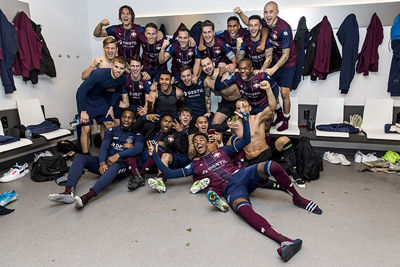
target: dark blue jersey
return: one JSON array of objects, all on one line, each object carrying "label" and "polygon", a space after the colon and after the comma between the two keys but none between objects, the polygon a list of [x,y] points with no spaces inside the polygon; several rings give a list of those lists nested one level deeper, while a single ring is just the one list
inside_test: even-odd
[{"label": "dark blue jersey", "polygon": [[[114,106],[119,98],[120,94],[126,93],[125,87],[126,77],[123,75],[115,80],[111,75],[111,68],[101,68],[93,71],[90,75],[81,85],[78,89],[76,95],[78,110],[79,114],[82,111],[87,111],[87,105],[89,100],[92,103],[99,103],[99,105],[105,105]],[[108,103],[107,90],[114,88],[111,98]]]},{"label": "dark blue jersey", "polygon": [[[124,130],[119,126],[115,126],[117,127],[108,128],[105,132],[103,141],[100,148],[99,155],[99,162],[106,162],[107,158],[118,153],[120,157],[119,161],[123,161],[123,158],[136,156],[143,152],[144,144],[144,139],[142,135],[136,132],[136,134],[129,130]],[[134,148],[124,148],[124,143],[133,144]]]},{"label": "dark blue jersey", "polygon": [[150,91],[151,83],[149,80],[145,80],[141,75],[141,79],[137,81],[134,81],[131,76],[129,72],[127,75],[126,73],[126,84],[125,86],[128,94],[130,106],[131,105],[135,106],[133,107],[144,106],[145,104],[145,95],[149,93]]},{"label": "dark blue jersey", "polygon": [[[225,43],[229,45],[234,53],[236,53],[237,49],[237,38],[232,38],[227,30],[222,31],[224,32],[218,33],[217,31],[217,36],[225,41]],[[250,34],[248,30],[249,29],[241,28],[240,28],[238,32],[238,37],[244,38]]]},{"label": "dark blue jersey", "polygon": [[161,48],[165,38],[162,39],[158,41],[156,41],[152,44],[149,43],[146,38],[144,33],[140,33],[142,34],[139,34],[139,38],[140,44],[142,48],[142,52],[143,68],[153,70],[166,69],[166,64],[160,64],[158,59]]},{"label": "dark blue jersey", "polygon": [[205,97],[204,80],[202,79],[198,79],[197,83],[192,85],[188,87],[182,82],[177,85],[177,87],[181,89],[183,91],[184,95],[185,106],[191,109],[193,118],[197,118],[199,116],[203,115],[208,112],[207,111]]},{"label": "dark blue jersey", "polygon": [[265,61],[265,53],[264,51],[260,52],[257,52],[257,48],[260,44],[262,39],[260,34],[260,38],[258,41],[254,42],[251,38],[251,36],[248,36],[244,38],[242,45],[241,44],[240,50],[245,52],[245,57],[249,58],[253,63],[253,65],[254,69],[259,70],[260,70],[263,65]]}]

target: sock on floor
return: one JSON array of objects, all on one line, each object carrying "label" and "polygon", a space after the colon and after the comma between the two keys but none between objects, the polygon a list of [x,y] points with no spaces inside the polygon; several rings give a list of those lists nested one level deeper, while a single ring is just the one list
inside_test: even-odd
[{"label": "sock on floor", "polygon": [[267,220],[253,210],[252,206],[247,202],[242,202],[238,204],[237,212],[255,229],[280,244],[286,241],[293,241],[293,240],[275,231],[275,229],[269,224]]},{"label": "sock on floor", "polygon": [[79,197],[83,200],[82,201],[83,205],[86,205],[90,199],[92,199],[95,195],[96,197],[96,194],[94,190],[92,189],[90,189],[89,192]]}]

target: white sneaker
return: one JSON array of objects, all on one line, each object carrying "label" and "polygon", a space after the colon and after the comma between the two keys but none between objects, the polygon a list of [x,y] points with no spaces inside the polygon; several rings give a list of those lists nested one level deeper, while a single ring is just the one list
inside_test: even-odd
[{"label": "white sneaker", "polygon": [[366,155],[363,155],[362,159],[362,163],[375,161],[379,159],[378,158],[375,154],[376,153],[370,153]]},{"label": "white sneaker", "polygon": [[332,164],[339,164],[341,163],[340,159],[338,159],[336,155],[335,154],[335,153],[327,151],[327,152],[324,153],[323,158],[325,160]]},{"label": "white sneaker", "polygon": [[352,165],[351,164],[351,162],[347,160],[345,156],[342,154],[335,154],[338,159],[340,160],[340,164],[346,166]]},{"label": "white sneaker", "polygon": [[195,194],[209,186],[210,180],[209,178],[204,178],[200,180],[194,182],[190,189],[190,192],[194,194]]},{"label": "white sneaker", "polygon": [[29,173],[29,167],[27,163],[23,164],[23,165],[16,163],[16,165],[14,166],[6,173],[0,178],[0,182],[8,182],[13,181],[24,176],[25,174]]},{"label": "white sneaker", "polygon": [[354,157],[354,162],[359,163],[363,162],[362,161],[363,156],[365,156],[361,151],[357,151]]},{"label": "white sneaker", "polygon": [[148,180],[148,184],[150,188],[154,189],[161,193],[165,192],[166,191],[166,187],[164,182],[163,182],[162,178],[149,178]]}]

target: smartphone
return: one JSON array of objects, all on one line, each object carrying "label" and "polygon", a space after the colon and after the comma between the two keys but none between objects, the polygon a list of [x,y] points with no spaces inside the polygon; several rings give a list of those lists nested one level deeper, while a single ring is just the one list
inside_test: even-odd
[{"label": "smartphone", "polygon": [[232,123],[236,121],[236,116],[232,116],[230,120],[231,123],[232,121]]},{"label": "smartphone", "polygon": [[215,132],[215,129],[210,129],[208,130],[208,134],[211,134],[209,135],[215,134],[216,130]]}]

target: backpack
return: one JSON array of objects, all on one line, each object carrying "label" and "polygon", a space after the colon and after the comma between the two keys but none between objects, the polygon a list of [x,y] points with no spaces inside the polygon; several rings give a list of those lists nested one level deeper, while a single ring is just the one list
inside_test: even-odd
[{"label": "backpack", "polygon": [[48,156],[40,157],[37,161],[32,164],[31,179],[34,181],[39,182],[55,180],[57,178],[63,175],[68,169],[66,161],[62,155],[58,155],[54,156]]},{"label": "backpack", "polygon": [[309,181],[318,179],[321,171],[323,171],[323,162],[321,156],[315,152],[313,148],[310,143],[310,139],[307,137],[300,137],[295,147],[296,160],[297,166],[297,170],[301,178],[305,181]]}]

